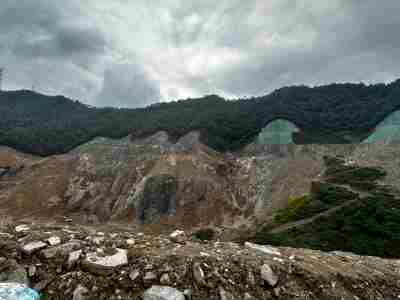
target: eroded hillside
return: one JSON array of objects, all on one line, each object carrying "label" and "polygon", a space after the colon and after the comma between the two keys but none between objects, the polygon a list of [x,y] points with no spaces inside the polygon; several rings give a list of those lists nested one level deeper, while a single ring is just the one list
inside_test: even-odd
[{"label": "eroded hillside", "polygon": [[323,157],[327,154],[344,155],[360,164],[381,166],[389,173],[385,181],[396,186],[399,176],[397,151],[399,146],[395,144],[325,145],[265,145],[253,144],[237,153],[220,153],[201,143],[198,132],[193,132],[176,141],[171,140],[167,133],[159,132],[151,137],[133,140],[129,137],[118,140],[98,138],[67,154],[42,158],[24,155],[7,148],[0,149],[1,175],[1,209],[14,218],[71,216],[81,222],[99,223],[109,220],[142,224],[168,224],[192,228],[216,225],[238,228],[247,228],[264,221],[277,210],[286,206],[290,198],[301,196],[309,191],[312,183],[324,170]]}]

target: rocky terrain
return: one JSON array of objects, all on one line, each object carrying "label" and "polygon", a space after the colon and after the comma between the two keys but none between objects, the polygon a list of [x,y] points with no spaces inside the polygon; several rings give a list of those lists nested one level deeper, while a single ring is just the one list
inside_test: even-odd
[{"label": "rocky terrain", "polygon": [[150,137],[136,140],[128,138],[117,140],[98,138],[77,148],[70,153],[42,158],[23,154],[6,147],[0,148],[0,210],[9,218],[20,220],[36,218],[45,220],[61,218],[67,216],[81,223],[99,223],[111,220],[139,224],[159,224],[163,226],[180,226],[184,228],[200,228],[206,226],[224,226],[234,228],[248,228],[261,223],[279,209],[286,207],[290,198],[301,196],[309,192],[313,181],[322,174],[325,168],[323,159],[325,155],[342,155],[359,165],[380,165],[387,173],[387,177],[383,179],[387,184],[398,185],[399,172],[398,143],[345,145],[264,145],[252,144],[237,153],[220,153],[202,144],[199,139],[199,133],[193,132],[175,142],[163,131]]},{"label": "rocky terrain", "polygon": [[[321,238],[315,224],[326,224],[319,218],[333,215],[346,205],[360,211],[377,201],[361,202],[378,187],[398,186],[400,159],[397,154],[399,146],[396,142],[349,145],[263,145],[254,143],[237,152],[217,152],[201,142],[198,132],[192,132],[176,141],[163,131],[143,139],[127,138],[116,140],[99,137],[66,154],[46,157],[27,155],[6,147],[0,149],[0,282],[15,282],[27,285],[40,292],[42,299],[229,299],[398,299],[400,292],[400,264],[398,260],[390,260],[335,251],[348,247],[339,243],[321,244],[327,252],[290,248],[264,246],[248,243],[254,232],[277,220],[275,216],[288,217],[280,212],[290,207],[292,199],[301,199],[305,194],[320,195],[325,186],[334,194],[335,201],[322,209],[318,196],[311,215],[283,222],[274,228],[268,228],[268,233],[285,234],[301,226],[316,238]],[[333,176],[334,171],[368,170],[377,176],[355,181],[347,176]],[[395,258],[397,246],[383,246],[377,243],[374,252]],[[281,243],[297,247],[309,237],[300,232],[295,244]],[[387,208],[394,214],[397,210],[396,197],[392,197]],[[397,228],[397,220],[389,224],[391,229]]]},{"label": "rocky terrain", "polygon": [[310,250],[286,248],[275,248],[248,243],[241,245],[233,243],[216,241],[202,242],[182,231],[177,231],[164,235],[140,232],[137,228],[114,225],[92,227],[65,223],[30,224],[11,223],[0,226],[0,282],[10,281],[28,285],[41,293],[41,299],[125,299],[162,300],[209,299],[213,300],[256,299],[352,299],[379,300],[398,299],[400,295],[400,261],[358,256],[350,253],[338,252],[324,253]]},{"label": "rocky terrain", "polygon": [[99,138],[79,147],[68,154],[43,158],[24,155],[8,148],[4,148],[0,152],[0,164],[4,171],[0,179],[2,191],[0,198],[0,206],[8,216],[20,219],[27,217],[50,218],[67,215],[73,218],[78,217],[79,222],[95,223],[114,220],[145,224],[169,224],[187,227],[200,227],[208,225],[224,225],[234,227],[246,226],[255,222],[259,216],[264,217],[265,213],[284,204],[289,196],[307,190],[310,179],[317,175],[320,169],[319,163],[311,158],[298,153],[293,157],[272,152],[265,155],[219,153],[200,143],[198,133],[194,132],[173,143],[165,132],[160,132],[146,139],[132,141],[128,138],[117,140]]}]

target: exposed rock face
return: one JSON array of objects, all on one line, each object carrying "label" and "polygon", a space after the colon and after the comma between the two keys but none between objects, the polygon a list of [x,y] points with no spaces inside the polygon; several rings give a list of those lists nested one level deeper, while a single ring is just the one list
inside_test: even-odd
[{"label": "exposed rock face", "polygon": [[[310,250],[286,248],[273,248],[251,244],[244,246],[233,243],[211,242],[198,243],[191,237],[185,245],[172,242],[167,235],[140,234],[135,229],[108,227],[106,232],[99,231],[96,227],[73,225],[46,225],[32,224],[30,232],[13,235],[13,229],[9,226],[0,226],[0,232],[10,234],[0,242],[0,282],[9,281],[28,285],[40,291],[44,299],[85,299],[90,300],[127,299],[178,299],[205,299],[217,300],[228,299],[238,300],[245,299],[274,299],[287,300],[292,299],[325,300],[338,299],[351,300],[358,299],[395,300],[400,294],[400,260],[388,260],[372,257],[362,257],[350,253],[336,252],[327,253]],[[83,247],[74,264],[68,267],[69,260],[74,250],[65,253],[57,252],[56,256],[49,259],[36,252],[29,254],[20,255],[21,239],[45,241],[50,236],[60,236],[64,244],[74,243],[77,239]],[[96,249],[96,271],[86,265],[94,257],[93,250]],[[35,266],[35,273],[28,279],[24,266]],[[101,244],[95,244],[94,239],[99,236],[105,237]],[[137,242],[133,245],[125,244],[127,239],[133,239]],[[123,259],[114,259],[122,253]]]},{"label": "exposed rock face", "polygon": [[128,137],[120,140],[98,138],[68,154],[42,159],[24,155],[6,148],[0,148],[0,161],[3,168],[14,169],[23,168],[14,175],[0,178],[0,209],[9,216],[19,219],[37,217],[57,219],[69,214],[76,220],[93,224],[110,220],[121,222],[152,224],[173,224],[182,227],[201,227],[209,225],[222,225],[230,227],[250,226],[265,221],[266,216],[285,206],[289,198],[308,193],[312,182],[324,169],[324,154],[344,154],[359,164],[380,163],[388,174],[386,181],[391,184],[398,182],[400,171],[395,167],[400,161],[397,154],[398,144],[329,145],[250,145],[238,154],[219,153],[203,145],[199,140],[199,133],[193,132],[173,143],[164,131],[144,139],[132,140]]},{"label": "exposed rock face", "polygon": [[160,216],[167,215],[174,215],[176,211],[176,199],[178,187],[178,182],[174,176],[167,174],[162,174],[151,177],[146,181],[143,193],[137,205],[137,219],[142,222],[155,223],[160,222]]}]

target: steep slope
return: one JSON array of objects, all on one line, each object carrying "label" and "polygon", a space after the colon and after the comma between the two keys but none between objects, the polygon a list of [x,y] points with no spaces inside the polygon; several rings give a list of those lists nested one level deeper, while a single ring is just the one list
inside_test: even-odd
[{"label": "steep slope", "polygon": [[[98,138],[67,154],[41,158],[24,155],[6,148],[0,149],[0,162],[4,162],[1,170],[9,170],[0,179],[1,190],[0,207],[15,218],[60,216],[68,214],[81,222],[102,222],[112,220],[120,222],[151,224],[168,224],[194,228],[210,225],[221,225],[238,228],[244,228],[263,223],[278,209],[284,208],[290,198],[301,196],[309,192],[313,180],[324,170],[323,157],[328,154],[347,155],[360,164],[379,163],[389,173],[385,179],[388,184],[398,185],[399,170],[396,166],[398,162],[398,144],[333,145],[268,145],[252,144],[238,153],[218,153],[200,142],[199,132],[192,132],[175,142],[165,131],[146,138],[133,140],[129,137],[117,140]],[[9,160],[16,155],[20,160]]]},{"label": "steep slope", "polygon": [[58,211],[62,214],[63,199],[68,185],[68,181],[73,167],[74,157],[70,155],[65,155],[56,157],[42,158],[25,155],[8,148],[0,148],[0,170],[5,170],[0,178],[0,210],[8,217],[18,216],[18,218],[23,218],[31,216],[39,215],[43,217],[53,217]]},{"label": "steep slope", "polygon": [[[308,190],[311,181],[321,170],[319,161],[311,156],[301,147],[290,155],[283,156],[280,152],[264,152],[255,156],[251,153],[231,154],[217,152],[201,143],[197,132],[192,132],[175,142],[164,132],[160,132],[150,137],[133,141],[129,137],[118,140],[98,138],[76,149],[70,153],[43,159],[35,158],[25,164],[22,171],[7,178],[0,178],[3,188],[0,205],[3,209],[8,210],[8,214],[18,218],[22,216],[43,217],[67,214],[76,215],[80,221],[89,221],[94,222],[111,220],[150,224],[161,223],[192,227],[199,227],[209,225],[224,225],[232,227],[249,226],[286,203],[287,198]],[[0,151],[0,158],[8,156],[8,151]]]}]

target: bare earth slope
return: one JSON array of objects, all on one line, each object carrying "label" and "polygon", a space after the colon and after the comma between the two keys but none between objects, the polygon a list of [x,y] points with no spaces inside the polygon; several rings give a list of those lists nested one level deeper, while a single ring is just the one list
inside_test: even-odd
[{"label": "bare earth slope", "polygon": [[119,140],[98,138],[64,155],[40,158],[22,154],[8,148],[0,148],[0,209],[11,217],[22,219],[27,217],[47,219],[51,217],[57,218],[68,215],[80,222],[98,223],[111,220],[115,221],[144,224],[170,224],[176,226],[195,228],[211,225],[221,225],[231,227],[250,226],[262,222],[278,209],[286,206],[289,198],[309,193],[311,182],[324,170],[322,157],[326,154],[342,154],[360,164],[380,164],[388,173],[387,182],[396,186],[399,175],[398,144],[326,145],[277,145],[273,147],[250,145],[239,153],[219,153],[202,144],[196,131],[191,133],[172,143],[164,131],[145,139],[132,141],[129,137]]}]

